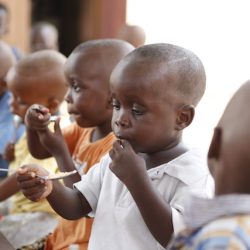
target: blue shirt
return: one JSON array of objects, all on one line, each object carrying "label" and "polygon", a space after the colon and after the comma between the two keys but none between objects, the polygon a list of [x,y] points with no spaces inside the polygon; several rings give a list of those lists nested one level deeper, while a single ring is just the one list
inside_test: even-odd
[{"label": "blue shirt", "polygon": [[[10,110],[9,103],[11,97],[11,93],[7,91],[0,96],[0,168],[6,168],[7,170],[9,162],[3,159],[3,153],[5,148],[8,143],[15,143],[20,137],[23,133],[25,128],[24,124],[16,125],[15,124],[13,117],[13,115]],[[4,177],[8,174],[5,172],[0,172],[0,177]]]}]

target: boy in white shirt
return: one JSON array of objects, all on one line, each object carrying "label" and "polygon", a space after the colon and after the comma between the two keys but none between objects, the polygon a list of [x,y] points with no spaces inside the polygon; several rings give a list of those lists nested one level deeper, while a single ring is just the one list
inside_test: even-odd
[{"label": "boy in white shirt", "polygon": [[[95,217],[88,249],[160,249],[166,246],[174,231],[177,232],[182,226],[183,201],[188,192],[194,193],[204,197],[210,196],[212,192],[212,184],[206,164],[205,159],[194,150],[188,149],[182,142],[182,131],[192,122],[194,115],[194,108],[200,100],[205,90],[205,72],[201,61],[193,52],[171,44],[153,44],[140,47],[133,51],[120,61],[111,74],[110,85],[113,107],[112,128],[117,138],[110,153],[105,157],[84,176],[80,182],[76,183],[74,190],[64,187],[57,181],[46,181],[39,179],[35,175],[47,175],[47,171],[40,167],[26,166],[18,171],[17,179],[26,197],[35,201],[46,197],[55,211],[67,219],[76,219],[87,215]],[[65,150],[63,139],[55,147],[55,143],[46,143],[45,148],[62,164],[73,164]],[[29,125],[33,121],[37,129],[46,137],[45,125],[50,116],[32,111],[25,116],[29,119]],[[99,224],[105,223],[105,228]],[[37,125],[40,120],[40,129]],[[62,136],[56,132],[58,137]]]}]

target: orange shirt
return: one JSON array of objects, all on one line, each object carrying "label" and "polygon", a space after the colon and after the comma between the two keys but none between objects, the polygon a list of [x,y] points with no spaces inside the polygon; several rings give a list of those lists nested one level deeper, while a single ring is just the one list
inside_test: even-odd
[{"label": "orange shirt", "polygon": [[[92,132],[94,128],[81,128],[75,123],[68,127],[63,130],[63,134],[66,141],[67,141],[68,147],[73,159],[77,162],[81,162],[84,166],[83,173],[86,173],[89,169],[92,166],[100,160],[100,158],[110,150],[115,139],[114,133],[110,133],[105,137],[95,142],[90,142]],[[45,250],[57,250],[68,249],[69,244],[78,244],[80,250],[87,250],[90,233],[93,219],[87,218],[82,218],[78,220],[72,221],[66,220],[61,218],[57,227],[53,233],[49,237],[46,243]]]}]

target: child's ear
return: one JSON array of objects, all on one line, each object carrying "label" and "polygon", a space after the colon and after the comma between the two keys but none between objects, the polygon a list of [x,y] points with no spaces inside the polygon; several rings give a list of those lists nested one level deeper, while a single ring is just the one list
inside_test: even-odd
[{"label": "child's ear", "polygon": [[176,127],[174,127],[178,130],[182,130],[190,125],[193,120],[195,112],[195,109],[193,105],[185,105],[180,108],[179,108],[177,112],[178,112],[177,117],[176,123]]},{"label": "child's ear", "polygon": [[59,105],[62,103],[56,98],[50,98],[48,102],[47,108],[49,109],[51,113],[53,113],[57,111],[59,107]]}]

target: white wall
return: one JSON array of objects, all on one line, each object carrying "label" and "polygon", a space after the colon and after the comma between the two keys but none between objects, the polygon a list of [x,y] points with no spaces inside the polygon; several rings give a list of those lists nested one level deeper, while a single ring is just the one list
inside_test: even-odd
[{"label": "white wall", "polygon": [[250,13],[249,15],[250,4],[250,0],[127,0],[128,4],[127,9],[127,22],[131,24],[136,24],[141,26],[145,29],[147,36],[147,43],[163,42],[172,43],[184,47],[193,51],[200,57],[204,64],[207,74],[207,88],[206,93],[196,110],[196,116],[194,121],[184,134],[184,140],[188,143],[201,148],[207,150],[213,130],[229,99],[236,89],[244,82],[250,78]]}]

